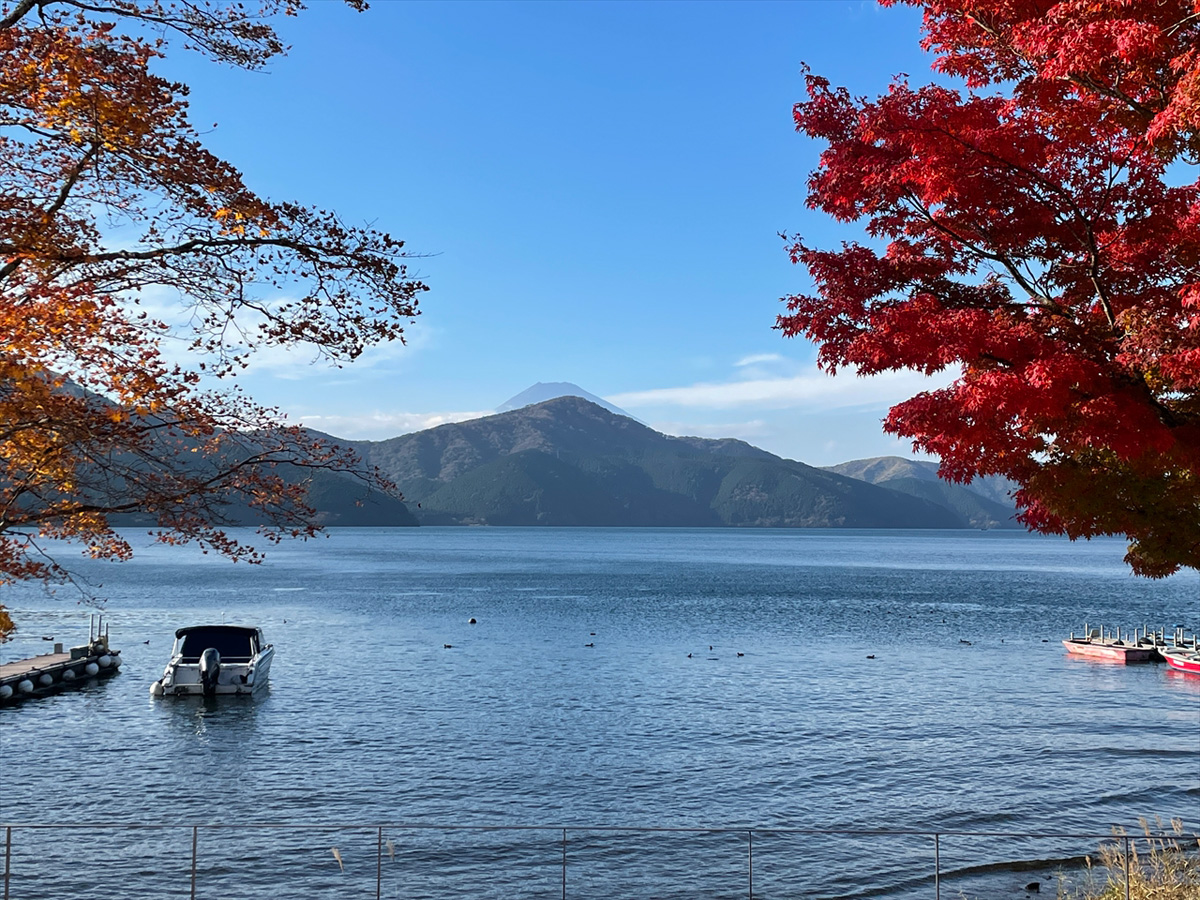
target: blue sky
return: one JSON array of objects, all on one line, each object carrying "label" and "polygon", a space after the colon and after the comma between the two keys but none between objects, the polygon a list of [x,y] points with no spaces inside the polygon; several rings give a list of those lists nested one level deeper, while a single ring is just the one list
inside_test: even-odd
[{"label": "blue sky", "polygon": [[790,107],[803,96],[802,64],[859,94],[877,95],[898,72],[929,81],[929,58],[919,50],[919,14],[863,2],[378,2],[365,14],[319,0],[301,16],[279,23],[292,51],[262,74],[227,69],[175,50],[162,72],[190,84],[193,122],[219,125],[206,139],[210,148],[238,167],[260,195],[336,210],[348,223],[372,223],[426,256],[410,268],[431,286],[407,345],[377,348],[346,369],[331,369],[301,352],[264,354],[242,380],[252,396],[315,428],[343,437],[377,439],[484,414],[535,382],[572,381],[667,433],[741,438],[778,454],[817,465],[909,451],[879,428],[888,405],[926,386],[910,373],[874,379],[816,373],[813,347],[772,330],[780,297],[809,287],[803,271],[789,264],[778,232],[797,232],[821,246],[860,234],[804,208],[805,184],[820,148],[793,130]]}]

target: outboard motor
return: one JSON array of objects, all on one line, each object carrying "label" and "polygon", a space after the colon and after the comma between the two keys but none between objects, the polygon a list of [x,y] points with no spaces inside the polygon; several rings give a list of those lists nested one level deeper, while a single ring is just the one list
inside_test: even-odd
[{"label": "outboard motor", "polygon": [[215,696],[220,668],[220,654],[216,648],[207,648],[202,653],[199,660],[199,669],[204,696]]}]

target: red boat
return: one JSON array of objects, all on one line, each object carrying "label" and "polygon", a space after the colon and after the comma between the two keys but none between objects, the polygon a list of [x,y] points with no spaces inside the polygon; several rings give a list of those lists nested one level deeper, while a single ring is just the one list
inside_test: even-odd
[{"label": "red boat", "polygon": [[1120,629],[1109,631],[1102,627],[1092,629],[1085,623],[1083,637],[1076,637],[1073,631],[1068,639],[1061,641],[1070,654],[1118,663],[1147,662],[1159,659],[1159,649],[1164,643],[1159,633],[1146,628],[1136,628],[1131,632],[1124,632]]},{"label": "red boat", "polygon": [[1163,647],[1159,651],[1165,661],[1173,668],[1181,671],[1200,674],[1200,650],[1183,647]]},{"label": "red boat", "polygon": [[1147,662],[1157,659],[1160,651],[1151,643],[1128,643],[1112,638],[1072,638],[1061,641],[1070,654],[1120,663]]}]

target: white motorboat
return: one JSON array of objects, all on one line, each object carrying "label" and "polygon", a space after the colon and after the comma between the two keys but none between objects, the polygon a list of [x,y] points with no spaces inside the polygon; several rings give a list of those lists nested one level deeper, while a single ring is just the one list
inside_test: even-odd
[{"label": "white motorboat", "polygon": [[261,629],[255,627],[230,625],[204,625],[181,628],[176,631],[172,654],[162,678],[152,684],[150,690],[151,696],[209,696],[233,694],[247,695],[255,693],[266,686],[274,653],[273,645],[265,642]]}]

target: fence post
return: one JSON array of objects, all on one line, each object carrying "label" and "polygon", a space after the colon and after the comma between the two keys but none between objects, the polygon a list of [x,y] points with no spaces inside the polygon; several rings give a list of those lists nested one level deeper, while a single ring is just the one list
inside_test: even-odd
[{"label": "fence post", "polygon": [[1125,900],[1130,900],[1130,852],[1131,852],[1129,835],[1127,833],[1124,837],[1125,851],[1124,855],[1125,895]]},{"label": "fence post", "polygon": [[752,830],[748,830],[748,896],[749,900],[753,900],[753,853],[752,846],[753,834]]},{"label": "fence post", "polygon": [[934,833],[935,855],[935,900],[940,900],[940,834]]},{"label": "fence post", "polygon": [[192,833],[191,867],[190,900],[195,900],[196,896],[197,855],[198,831],[198,826],[193,826]]},{"label": "fence post", "polygon": [[379,826],[377,833],[377,885],[376,900],[381,900],[381,889],[382,879],[381,875],[382,869],[382,850],[383,846],[382,837],[382,826]]},{"label": "fence post", "polygon": [[567,890],[566,886],[567,880],[566,870],[567,862],[567,831],[564,827],[562,830],[562,866],[561,870],[562,890],[562,900],[566,900],[567,894]]},{"label": "fence post", "polygon": [[9,900],[10,896],[11,856],[11,848],[12,826],[6,826],[5,849],[4,888],[3,896],[4,900]]}]

